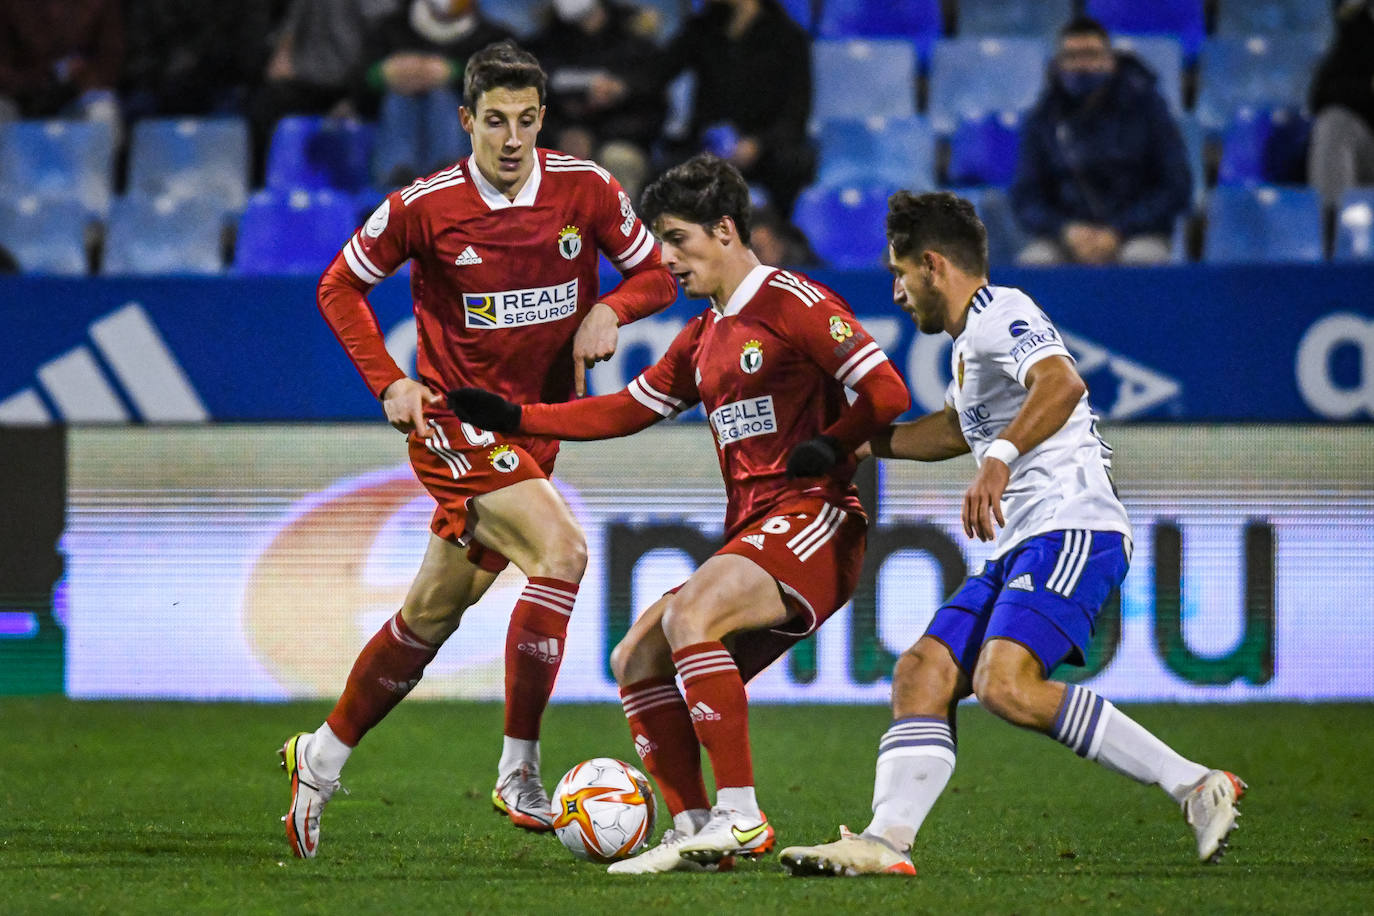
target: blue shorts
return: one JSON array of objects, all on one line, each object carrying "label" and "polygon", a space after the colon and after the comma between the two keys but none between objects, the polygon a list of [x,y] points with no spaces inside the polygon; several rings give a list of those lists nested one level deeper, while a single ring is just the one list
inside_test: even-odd
[{"label": "blue shorts", "polygon": [[964,672],[972,677],[982,645],[991,638],[1011,639],[1029,650],[1039,661],[1047,677],[1062,661],[1082,666],[1099,609],[1113,589],[1123,581],[1130,562],[1130,539],[1119,533],[1076,529],[1052,532],[1028,538],[997,559],[988,561],[982,571],[969,577],[935,614],[925,633],[947,646]]}]

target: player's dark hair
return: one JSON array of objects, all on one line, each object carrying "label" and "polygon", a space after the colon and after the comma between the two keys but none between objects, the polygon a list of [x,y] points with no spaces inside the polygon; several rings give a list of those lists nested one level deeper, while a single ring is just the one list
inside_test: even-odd
[{"label": "player's dark hair", "polygon": [[653,227],[662,216],[670,216],[701,225],[708,230],[726,216],[731,218],[742,242],[747,245],[750,239],[751,202],[748,185],[735,165],[709,153],[699,153],[690,159],[670,169],[646,187],[641,196],[641,213],[647,224]]},{"label": "player's dark hair", "polygon": [[988,246],[986,229],[970,202],[949,192],[915,194],[904,190],[890,196],[886,225],[887,238],[897,256],[915,261],[926,250],[936,251],[964,272],[977,276],[986,276],[988,271]]},{"label": "player's dark hair", "polygon": [[1080,15],[1074,17],[1058,31],[1058,40],[1062,41],[1065,37],[1084,35],[1095,35],[1110,45],[1110,36],[1105,27],[1095,18],[1085,15]]},{"label": "player's dark hair", "polygon": [[540,106],[545,102],[547,78],[537,59],[512,41],[507,39],[489,45],[472,55],[466,62],[464,77],[463,105],[475,113],[478,101],[483,93],[495,88],[504,88],[514,90],[533,88],[537,89]]}]

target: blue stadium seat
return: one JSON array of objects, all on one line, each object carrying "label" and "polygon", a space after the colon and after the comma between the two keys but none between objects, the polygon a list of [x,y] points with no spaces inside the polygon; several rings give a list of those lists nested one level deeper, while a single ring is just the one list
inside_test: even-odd
[{"label": "blue stadium seat", "polygon": [[797,23],[810,33],[815,25],[814,9],[812,0],[781,0],[781,5]]},{"label": "blue stadium seat", "polygon": [[90,216],[85,207],[78,201],[71,199],[42,199],[34,194],[13,198],[7,196],[0,198],[0,244],[11,253],[25,272],[72,276],[81,276],[87,274],[86,232]]},{"label": "blue stadium seat", "polygon": [[1310,35],[1290,36],[1251,36],[1247,38],[1217,38],[1207,41],[1199,58],[1196,112],[1205,126],[1214,132],[1223,129],[1241,108],[1303,108],[1312,73],[1323,49],[1321,42]]},{"label": "blue stadium seat", "polygon": [[829,267],[840,269],[874,268],[882,265],[887,243],[884,228],[888,197],[898,189],[884,184],[868,184],[838,187],[812,186],[803,191],[795,204],[793,220],[808,238],[814,250]]},{"label": "blue stadium seat", "polygon": [[1205,37],[1204,0],[1087,0],[1085,10],[1088,15],[1098,20],[1110,33],[1143,34],[1166,34],[1175,36],[1181,41],[1185,55],[1190,62],[1196,55]]},{"label": "blue stadium seat", "polygon": [[505,26],[522,39],[526,39],[538,32],[542,22],[542,16],[548,9],[548,3],[538,3],[527,0],[481,0],[481,10],[483,15]]},{"label": "blue stadium seat", "polygon": [[89,214],[103,217],[108,211],[112,194],[113,164],[113,139],[109,125],[99,122],[63,120],[26,120],[0,125],[0,194],[11,199],[32,195],[45,199],[75,199],[83,205]]},{"label": "blue stadium seat", "polygon": [[957,32],[960,37],[981,36],[1020,36],[1053,39],[1060,28],[1070,20],[1074,7],[1074,0],[1037,0],[1031,3],[1024,0],[962,0],[958,4]]},{"label": "blue stadium seat", "polygon": [[916,81],[917,70],[915,48],[910,42],[898,40],[836,40],[818,39],[813,44],[813,70],[815,86],[812,116],[818,123],[829,119],[906,118],[915,114]]},{"label": "blue stadium seat", "polygon": [[107,225],[101,273],[105,275],[168,275],[185,274],[210,275],[222,273],[224,267],[221,252],[223,206],[214,201],[203,198],[176,199],[170,196],[155,198],[132,194],[115,200]]},{"label": "blue stadium seat", "polygon": [[833,39],[856,38],[907,38],[914,41],[922,60],[928,60],[931,44],[943,34],[943,20],[940,0],[824,0],[818,26],[819,37]]},{"label": "blue stadium seat", "polygon": [[128,191],[152,198],[168,196],[178,200],[199,198],[218,202],[222,211],[236,212],[242,209],[248,193],[250,165],[250,138],[247,123],[237,118],[196,119],[142,119],[133,128],[130,147]]},{"label": "blue stadium seat", "polygon": [[[936,131],[944,136],[952,133],[959,119],[980,116],[989,112],[1023,112],[1032,106],[1045,83],[1045,67],[1050,51],[1050,42],[1040,38],[969,38],[949,39],[938,42],[934,48],[930,76],[929,116]],[[865,85],[861,80],[852,85]]]},{"label": "blue stadium seat", "polygon": [[1217,187],[1210,193],[1206,208],[1207,223],[1203,257],[1209,263],[1299,262],[1318,262],[1323,260],[1323,243],[1321,205],[1318,193],[1308,188],[1278,188],[1265,186],[1256,188],[1234,187]]},{"label": "blue stadium seat", "polygon": [[1300,113],[1289,109],[1257,110],[1245,108],[1240,110],[1224,131],[1218,173],[1218,185],[1270,184],[1299,184],[1305,182],[1306,153],[1312,122]]},{"label": "blue stadium seat", "polygon": [[1016,221],[1006,190],[994,187],[961,189],[955,192],[973,204],[988,233],[989,263],[993,266],[1011,265],[1027,242],[1026,236]]},{"label": "blue stadium seat", "polygon": [[834,186],[880,182],[915,190],[927,190],[935,188],[935,136],[924,117],[914,116],[908,118],[860,120],[833,120],[822,123],[819,135],[819,162],[816,184]]},{"label": "blue stadium seat", "polygon": [[326,191],[306,191],[276,192],[268,190],[251,196],[240,220],[234,266],[238,273],[248,275],[265,274],[320,274],[349,239],[357,225],[352,196]]},{"label": "blue stadium seat", "polygon": [[1374,188],[1359,188],[1346,191],[1341,200],[1337,220],[1334,259],[1341,262],[1358,261],[1374,261]]},{"label": "blue stadium seat", "polygon": [[278,190],[305,189],[309,190],[328,189],[352,191],[371,184],[370,167],[374,139],[372,126],[348,119],[334,119],[315,116],[292,116],[281,119],[273,131],[267,155],[267,188]]},{"label": "blue stadium seat", "polygon": [[1157,87],[1173,113],[1177,116],[1184,111],[1183,88],[1183,51],[1180,42],[1172,36],[1162,35],[1123,35],[1114,37],[1113,44],[1116,49],[1134,54],[1154,72],[1158,80]]},{"label": "blue stadium seat", "polygon": [[1255,34],[1287,34],[1304,33],[1329,34],[1333,23],[1332,4],[1318,0],[1220,0],[1216,20],[1216,33],[1221,36],[1240,37]]},{"label": "blue stadium seat", "polygon": [[950,154],[946,182],[953,186],[977,186],[982,185],[1009,186],[1013,180],[1019,153],[1020,135],[1020,120],[1014,112],[989,113],[980,117],[959,119],[950,140]]}]

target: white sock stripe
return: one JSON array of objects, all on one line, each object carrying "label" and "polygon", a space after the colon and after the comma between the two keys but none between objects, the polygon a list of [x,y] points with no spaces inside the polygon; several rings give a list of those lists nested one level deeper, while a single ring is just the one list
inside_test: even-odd
[{"label": "white sock stripe", "polygon": [[1102,705],[1101,714],[1088,746],[1082,753],[1087,759],[1096,760],[1103,742],[1109,720],[1115,708],[1111,702],[1104,699]]},{"label": "white sock stripe", "polygon": [[670,684],[638,691],[622,697],[622,704],[630,704],[657,697],[668,696],[681,697],[680,692],[675,684]]},{"label": "white sock stripe", "polygon": [[895,725],[891,727],[884,733],[884,737],[895,735],[921,734],[936,733],[948,736],[952,733],[947,725],[935,723],[912,723],[899,726]]},{"label": "white sock stripe", "polygon": [[571,616],[571,610],[568,608],[529,594],[522,594],[520,601],[527,602],[539,605],[556,612],[565,616]]},{"label": "white sock stripe", "polygon": [[1095,704],[1096,696],[1092,691],[1081,687],[1076,687],[1076,707],[1073,712],[1073,719],[1069,724],[1066,743],[1077,752],[1080,748],[1091,718],[1092,710]]},{"label": "white sock stripe", "polygon": [[679,695],[672,697],[663,697],[653,700],[633,705],[623,704],[624,711],[627,719],[633,716],[640,715],[652,709],[673,705],[681,705],[685,707],[685,703]]},{"label": "white sock stripe", "polygon": [[564,590],[532,583],[528,583],[521,594],[534,594],[546,599],[560,603],[565,603],[569,608],[573,606],[577,592]]},{"label": "white sock stripe", "polygon": [[685,678],[703,667],[724,665],[735,666],[735,661],[727,654],[722,652],[719,656],[707,657],[699,656],[683,660],[677,664],[678,673]]},{"label": "white sock stripe", "polygon": [[909,757],[931,757],[945,761],[953,768],[956,764],[956,754],[947,747],[936,745],[920,745],[899,747],[880,752],[878,761]]},{"label": "white sock stripe", "polygon": [[725,672],[739,672],[737,667],[733,662],[729,664],[720,664],[713,666],[696,669],[689,673],[681,673],[684,684],[696,681],[708,676]]},{"label": "white sock stripe", "polygon": [[808,544],[804,550],[797,551],[798,560],[806,561],[822,546],[836,534],[844,519],[842,514],[837,508],[824,531],[820,533]]},{"label": "white sock stripe", "polygon": [[719,650],[706,650],[684,657],[679,664],[689,664],[695,661],[700,660],[719,658],[730,658],[731,656],[727,650],[721,649]]},{"label": "white sock stripe", "polygon": [[426,650],[433,648],[433,646],[416,638],[411,637],[402,632],[399,627],[396,618],[393,616],[389,621],[389,626],[390,632],[394,639],[411,648]]},{"label": "white sock stripe", "polygon": [[1066,697],[1064,701],[1064,714],[1056,734],[1055,738],[1063,743],[1068,743],[1067,736],[1071,732],[1078,708],[1081,703],[1081,688],[1075,685],[1068,685]]}]

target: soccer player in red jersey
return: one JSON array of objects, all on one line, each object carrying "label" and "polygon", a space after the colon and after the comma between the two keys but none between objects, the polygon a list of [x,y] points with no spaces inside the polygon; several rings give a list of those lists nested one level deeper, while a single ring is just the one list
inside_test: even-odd
[{"label": "soccer player in red jersey", "polygon": [[[642,613],[610,657],[636,749],[657,781],[675,822],[658,847],[610,866],[612,874],[703,869],[737,854],[758,855],[772,847],[775,835],[756,800],[749,743],[745,683],[849,601],[862,565],[867,523],[852,482],[855,447],[905,410],[910,400],[900,376],[839,296],[803,276],[761,264],[748,246],[748,189],[737,169],[720,159],[703,154],[666,173],[646,190],[641,205],[663,247],[664,262],[690,297],[709,297],[712,306],[688,324],[660,359],[619,393],[562,404],[524,404],[472,386],[449,393],[454,412],[478,427],[570,439],[602,439],[632,433],[701,402],[707,411],[727,492],[724,546],[683,584]],[[717,782],[716,806],[710,808],[701,771],[701,747],[706,747]]]},{"label": "soccer player in red jersey", "polygon": [[[530,578],[511,616],[506,645],[506,732],[492,803],[521,828],[550,830],[549,800],[539,778],[539,725],[560,664],[566,630],[586,561],[585,537],[548,478],[559,446],[553,440],[483,431],[456,419],[438,392],[466,385],[481,385],[515,399],[560,402],[582,392],[585,367],[615,351],[618,325],[657,312],[677,295],[650,233],[615,180],[596,164],[535,147],[544,112],[545,76],[535,59],[509,42],[489,46],[468,60],[461,120],[472,138],[473,156],[389,195],[329,266],[318,286],[318,306],[395,428],[407,434],[412,468],[437,503],[429,546],[403,606],[362,649],[335,708],[318,730],[289,738],[281,752],[293,786],[285,832],[297,857],[315,856],[321,809],[338,787],[339,770],[358,741],[417,684],[427,663],[509,561]],[[418,333],[418,379],[408,378],[390,357],[365,293],[408,260],[412,261],[411,285]],[[625,276],[618,288],[598,299],[598,250],[605,252]]]}]

